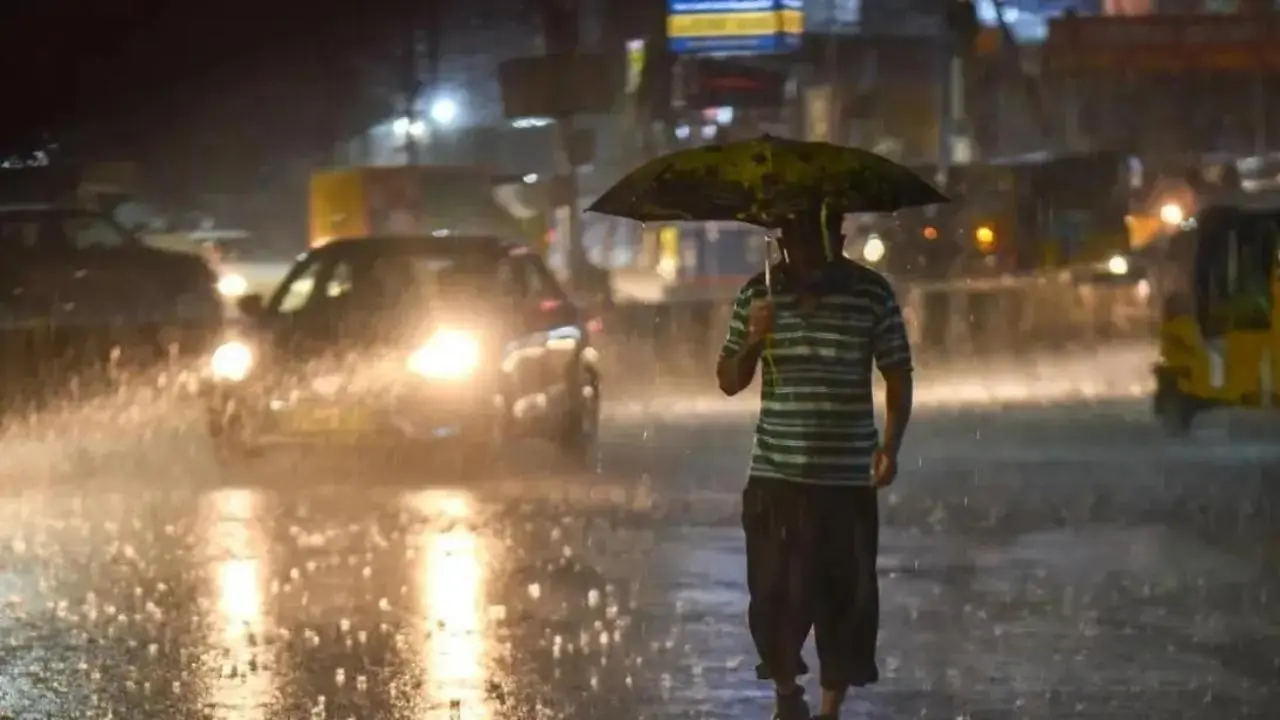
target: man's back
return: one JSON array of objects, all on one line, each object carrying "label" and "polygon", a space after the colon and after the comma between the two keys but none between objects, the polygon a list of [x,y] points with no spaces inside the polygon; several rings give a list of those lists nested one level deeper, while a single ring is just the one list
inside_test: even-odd
[{"label": "man's back", "polygon": [[[865,485],[870,483],[871,457],[879,442],[872,396],[872,366],[885,370],[910,368],[911,359],[901,315],[889,282],[875,271],[843,258],[829,263],[815,286],[805,289],[787,278],[783,267],[773,293],[775,320],[764,363],[760,414],[750,476],[813,484]],[[749,281],[739,293],[723,354],[736,353],[745,341],[747,309],[752,301],[768,295],[762,274]]]}]

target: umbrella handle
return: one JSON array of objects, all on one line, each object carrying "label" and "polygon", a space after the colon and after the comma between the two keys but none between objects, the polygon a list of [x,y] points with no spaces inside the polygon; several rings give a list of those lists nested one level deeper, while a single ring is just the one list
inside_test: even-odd
[{"label": "umbrella handle", "polygon": [[768,240],[766,240],[765,266],[764,271],[764,281],[766,289],[766,297],[772,298],[772,282],[771,263],[769,258],[768,245]]},{"label": "umbrella handle", "polygon": [[[766,288],[766,298],[773,300],[772,266],[770,249],[775,240],[771,232],[765,236],[765,262],[764,277]],[[773,333],[769,332],[765,337],[765,348],[763,354],[763,358],[767,367],[776,386],[778,378],[777,368],[772,355],[773,341]]]},{"label": "umbrella handle", "polygon": [[777,241],[771,232],[765,235],[764,270],[764,277],[766,289],[766,296],[771,299],[773,295],[771,250]]}]

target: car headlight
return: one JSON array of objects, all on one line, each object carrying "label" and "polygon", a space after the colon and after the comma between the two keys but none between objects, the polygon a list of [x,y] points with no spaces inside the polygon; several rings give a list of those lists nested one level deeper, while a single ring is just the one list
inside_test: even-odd
[{"label": "car headlight", "polygon": [[1114,275],[1120,276],[1128,274],[1130,267],[1128,260],[1123,255],[1114,255],[1107,260],[1107,268],[1108,272]]},{"label": "car headlight", "polygon": [[218,281],[217,286],[218,292],[222,295],[228,297],[239,297],[244,295],[248,290],[248,282],[243,276],[236,274],[228,274],[222,276]]},{"label": "car headlight", "polygon": [[239,341],[229,341],[220,345],[214,352],[210,361],[210,371],[215,378],[234,382],[243,381],[249,374],[252,369],[255,360],[253,350],[246,344]]},{"label": "car headlight", "polygon": [[412,353],[407,362],[408,369],[423,378],[448,380],[465,378],[473,374],[480,362],[481,348],[478,339],[472,334],[464,331],[443,329],[434,333],[423,346]]},{"label": "car headlight", "polygon": [[868,237],[863,245],[862,254],[865,261],[872,264],[876,263],[883,259],[886,253],[886,246],[882,239],[877,234],[873,234]]}]

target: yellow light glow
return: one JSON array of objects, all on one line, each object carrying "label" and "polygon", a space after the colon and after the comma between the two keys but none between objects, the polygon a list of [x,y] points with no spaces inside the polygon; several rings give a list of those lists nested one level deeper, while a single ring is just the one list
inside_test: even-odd
[{"label": "yellow light glow", "polygon": [[218,608],[230,634],[236,637],[242,636],[245,626],[259,623],[262,612],[262,598],[259,583],[260,560],[252,558],[231,558],[217,564]]},{"label": "yellow light glow", "polygon": [[[448,707],[454,720],[490,720],[495,716],[485,688],[488,639],[486,632],[485,569],[481,540],[473,530],[454,525],[448,530],[428,530],[423,537],[417,583],[424,622],[422,636],[425,703],[428,707]],[[452,502],[440,507],[444,513],[458,513],[462,506]]]},{"label": "yellow light glow", "polygon": [[254,353],[248,345],[239,341],[227,341],[215,349],[210,361],[210,370],[215,378],[235,382],[243,381],[249,374],[254,364]]},{"label": "yellow light glow", "polygon": [[221,277],[217,283],[217,288],[220,294],[224,296],[234,298],[242,296],[248,292],[248,282],[243,276],[236,274],[228,274]]},{"label": "yellow light glow", "polygon": [[1185,213],[1180,204],[1170,202],[1161,206],[1159,213],[1161,221],[1169,225],[1180,225],[1185,218]]},{"label": "yellow light glow", "polygon": [[[427,525],[418,539],[413,583],[421,620],[414,643],[422,649],[423,706],[441,709],[440,717],[452,720],[493,720],[495,710],[486,690],[487,667],[490,639],[487,633],[486,575],[487,559],[483,539],[468,525],[475,519],[475,500],[470,492],[454,489],[433,489],[413,493],[406,498],[406,506],[423,518]],[[427,716],[436,717],[433,709]]]},{"label": "yellow light glow", "polygon": [[206,655],[211,679],[206,702],[212,717],[218,720],[255,720],[265,717],[275,694],[275,679],[268,663],[260,656],[262,636],[270,628],[265,599],[269,557],[264,523],[266,514],[261,496],[254,490],[226,489],[202,497],[201,547],[209,561],[212,616],[205,623],[210,631],[206,641],[211,651]]},{"label": "yellow light glow", "polygon": [[481,352],[480,343],[474,335],[464,331],[443,329],[434,333],[424,346],[411,355],[408,362],[409,369],[424,378],[435,379],[455,380],[469,377],[479,365]]},{"label": "yellow light glow", "polygon": [[987,252],[994,248],[995,240],[995,232],[988,226],[979,226],[975,232],[975,240],[980,250]]}]

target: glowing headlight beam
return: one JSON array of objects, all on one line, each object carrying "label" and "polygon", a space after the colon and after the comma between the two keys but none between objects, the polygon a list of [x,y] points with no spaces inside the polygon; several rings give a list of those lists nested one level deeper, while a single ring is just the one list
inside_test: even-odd
[{"label": "glowing headlight beam", "polygon": [[480,344],[476,337],[470,333],[462,331],[445,329],[435,332],[424,346],[415,351],[410,357],[407,364],[411,371],[425,378],[453,380],[468,377],[474,372],[479,364],[481,352]]},{"label": "glowing headlight beam", "polygon": [[218,280],[217,289],[220,294],[227,297],[239,297],[244,295],[248,290],[248,282],[243,276],[236,274],[229,274],[223,276]]},{"label": "glowing headlight beam", "polygon": [[214,352],[210,361],[210,370],[215,378],[235,382],[243,381],[252,369],[254,362],[254,355],[252,349],[244,343],[239,341],[228,341],[219,346]]},{"label": "glowing headlight beam", "polygon": [[1128,274],[1130,268],[1128,260],[1124,257],[1120,255],[1114,255],[1107,261],[1107,266],[1108,272],[1114,275],[1124,275]]}]

